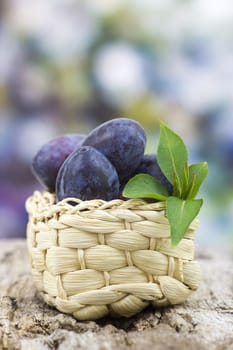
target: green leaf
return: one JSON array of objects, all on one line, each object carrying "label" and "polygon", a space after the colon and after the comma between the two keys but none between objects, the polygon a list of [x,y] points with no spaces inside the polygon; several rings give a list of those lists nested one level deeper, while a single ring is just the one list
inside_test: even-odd
[{"label": "green leaf", "polygon": [[164,186],[157,180],[152,176],[147,174],[138,174],[129,180],[127,184],[126,184],[122,193],[124,197],[131,198],[151,198],[163,201],[168,197],[168,192]]},{"label": "green leaf", "polygon": [[189,183],[189,169],[188,162],[186,162],[184,166],[184,175],[183,180],[184,178],[183,186],[183,190],[181,195],[183,199],[184,197],[185,199],[185,195],[188,189]]},{"label": "green leaf", "polygon": [[189,168],[189,182],[188,191],[186,197],[187,198],[195,198],[200,188],[200,187],[207,176],[208,174],[208,166],[207,162],[199,162],[201,163],[196,163],[191,165]]},{"label": "green leaf", "polygon": [[[185,185],[184,170],[188,160],[188,152],[186,147],[183,141],[180,136],[175,133],[169,128],[161,122],[160,125],[160,135],[157,153],[157,157],[158,163],[162,171],[168,180],[174,185],[178,187],[176,191],[181,194],[185,192]],[[177,183],[173,183],[175,177]]]},{"label": "green leaf", "polygon": [[176,246],[185,235],[190,225],[195,218],[198,214],[203,203],[202,199],[193,200],[195,199],[183,200],[172,196],[167,199],[166,203],[166,207],[167,217],[171,227],[171,238],[172,246]]},{"label": "green leaf", "polygon": [[195,197],[196,196],[192,197],[192,195],[193,191],[194,191],[196,179],[196,175],[194,174],[193,174],[190,180],[189,185],[187,192],[185,196],[185,199],[191,199]]},{"label": "green leaf", "polygon": [[181,196],[181,188],[179,188],[179,182],[178,175],[174,173],[173,182],[173,196],[178,197],[180,198]]}]

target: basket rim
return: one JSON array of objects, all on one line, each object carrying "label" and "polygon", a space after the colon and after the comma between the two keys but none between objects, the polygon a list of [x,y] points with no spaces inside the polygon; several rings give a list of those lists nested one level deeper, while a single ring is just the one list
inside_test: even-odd
[{"label": "basket rim", "polygon": [[[99,209],[99,210],[116,209],[128,209],[156,211],[164,211],[166,207],[165,203],[160,201],[158,202],[153,202],[149,203],[142,199],[130,199],[126,200],[118,199],[114,199],[110,201],[106,201],[101,199],[97,199],[89,200],[84,201],[80,199],[72,197],[66,198],[56,203],[55,200],[56,197],[54,193],[51,193],[47,191],[34,191],[32,195],[27,198],[25,205],[26,209],[29,214],[37,212],[38,213],[46,215],[50,212],[56,213],[69,211],[69,212],[74,214],[81,211],[89,211]],[[76,203],[75,205],[70,204],[69,202]]]},{"label": "basket rim", "polygon": [[[116,199],[109,201],[98,199],[83,201],[77,198],[70,197],[56,203],[55,202],[55,193],[51,193],[47,191],[35,191],[32,195],[27,198],[25,205],[29,218],[34,220],[47,222],[49,220],[54,219],[59,220],[59,217],[65,214],[82,216],[86,213],[91,214],[97,211],[107,212],[117,210],[115,211],[123,210],[135,212],[141,212],[143,216],[143,212],[153,212],[166,218],[166,206],[165,202],[154,202],[148,203],[142,199],[127,199],[129,200]],[[190,225],[190,229],[197,231],[200,222],[199,217],[196,217]],[[69,201],[78,203],[75,205],[70,204]]]}]

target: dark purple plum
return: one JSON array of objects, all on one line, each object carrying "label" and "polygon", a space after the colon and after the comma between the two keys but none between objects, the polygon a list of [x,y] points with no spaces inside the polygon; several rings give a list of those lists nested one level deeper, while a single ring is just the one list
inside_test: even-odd
[{"label": "dark purple plum", "polygon": [[42,146],[37,153],[33,159],[31,168],[34,175],[41,184],[51,192],[55,191],[56,178],[59,170],[61,166],[67,157],[77,148],[80,143],[85,137],[85,135],[79,134],[66,134],[51,140],[47,143]]},{"label": "dark purple plum", "polygon": [[169,194],[172,194],[173,190],[173,187],[171,183],[170,183],[162,172],[161,169],[158,164],[157,159],[155,154],[147,154],[145,155],[144,155],[139,165],[135,171],[133,175],[133,176],[142,173],[148,174],[154,177],[167,189]]},{"label": "dark purple plum", "polygon": [[102,124],[91,131],[82,142],[82,146],[92,146],[106,156],[115,167],[119,176],[119,179],[122,181],[129,176],[129,174],[133,173],[138,166],[143,156],[146,142],[146,135],[144,130],[140,124],[132,119],[124,118],[116,118]]},{"label": "dark purple plum", "polygon": [[66,160],[61,167],[57,176],[56,189],[57,199],[59,201],[65,198],[72,197],[78,198],[82,200],[101,199],[108,201],[119,197],[119,187],[120,187],[118,175],[115,168],[105,156],[97,150],[90,146],[83,146],[76,149]]}]

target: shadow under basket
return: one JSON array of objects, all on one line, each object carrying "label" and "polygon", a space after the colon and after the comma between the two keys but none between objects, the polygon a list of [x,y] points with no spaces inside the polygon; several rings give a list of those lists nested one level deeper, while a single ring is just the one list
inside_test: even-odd
[{"label": "shadow under basket", "polygon": [[70,314],[79,320],[94,320],[109,315],[115,317],[123,316],[129,317],[138,313],[150,304],[158,307],[177,304],[184,302],[192,292],[198,288],[200,281],[200,271],[198,263],[194,260],[194,240],[195,232],[198,226],[198,219],[194,220],[185,236],[175,248],[171,247],[170,232],[170,227],[166,217],[164,203],[147,203],[142,200],[114,200],[107,202],[100,200],[83,201],[76,199],[66,199],[56,204],[54,195],[50,193],[37,191],[27,199],[26,208],[29,215],[27,230],[27,241],[32,272],[37,287],[45,302],[62,312]]}]

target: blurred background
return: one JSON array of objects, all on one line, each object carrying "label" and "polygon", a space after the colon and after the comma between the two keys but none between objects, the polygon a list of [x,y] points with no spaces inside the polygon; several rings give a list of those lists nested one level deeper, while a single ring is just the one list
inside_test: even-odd
[{"label": "blurred background", "polygon": [[24,237],[27,218],[24,206],[26,198],[36,189],[42,189],[30,172],[31,160],[41,145],[56,136],[65,133],[86,133],[99,124],[114,117],[125,116],[139,121],[147,131],[148,137],[147,152],[155,152],[158,139],[158,121],[162,120],[182,136],[189,150],[190,162],[209,161],[209,176],[200,194],[205,200],[200,216],[201,222],[197,237],[199,244],[216,245],[233,243],[233,33],[233,8],[231,0],[216,2],[209,0],[127,0],[87,0],[83,1],[67,0],[0,0],[0,238]]}]

